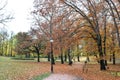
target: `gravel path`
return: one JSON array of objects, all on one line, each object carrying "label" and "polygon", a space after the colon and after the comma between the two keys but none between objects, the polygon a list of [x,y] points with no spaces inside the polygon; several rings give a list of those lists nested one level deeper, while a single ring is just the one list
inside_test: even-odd
[{"label": "gravel path", "polygon": [[81,78],[75,77],[75,76],[64,74],[51,74],[50,76],[44,79],[45,80],[84,80]]}]

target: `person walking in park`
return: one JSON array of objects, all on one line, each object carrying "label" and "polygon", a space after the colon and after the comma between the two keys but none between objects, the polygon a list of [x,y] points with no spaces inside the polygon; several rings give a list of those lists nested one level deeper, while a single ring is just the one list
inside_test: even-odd
[{"label": "person walking in park", "polygon": [[83,72],[86,72],[86,74],[88,70],[87,65],[87,61],[85,61],[83,67]]}]

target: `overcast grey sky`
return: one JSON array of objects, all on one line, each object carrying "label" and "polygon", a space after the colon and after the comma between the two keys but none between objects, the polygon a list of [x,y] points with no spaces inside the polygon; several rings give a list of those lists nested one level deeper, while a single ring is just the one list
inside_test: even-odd
[{"label": "overcast grey sky", "polygon": [[13,31],[15,34],[21,31],[24,32],[28,31],[30,27],[30,23],[31,25],[30,20],[27,19],[30,18],[30,11],[32,10],[33,4],[33,0],[7,0],[8,2],[6,8],[8,12],[11,12],[11,14],[14,14],[14,18],[16,18],[7,24],[8,26],[9,31]]}]

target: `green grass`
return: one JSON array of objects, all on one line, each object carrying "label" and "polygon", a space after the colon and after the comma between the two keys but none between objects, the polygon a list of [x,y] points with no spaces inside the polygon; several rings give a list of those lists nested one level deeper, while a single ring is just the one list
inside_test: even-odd
[{"label": "green grass", "polygon": [[34,60],[34,58],[18,58],[14,57],[10,59],[19,60]]},{"label": "green grass", "polygon": [[118,71],[114,71],[110,73],[115,76],[120,76],[120,72]]},{"label": "green grass", "polygon": [[11,58],[5,57],[0,56],[0,62],[9,61],[11,60]]},{"label": "green grass", "polygon": [[32,80],[42,80],[49,76],[50,74],[51,73],[47,73],[40,75],[33,78]]},{"label": "green grass", "polygon": [[[27,80],[25,79],[29,80],[29,76],[30,78],[32,73],[33,74],[34,72],[34,75],[36,70],[38,72],[39,69],[46,69],[46,64],[42,63],[44,64],[40,63],[38,63],[34,60],[16,60],[9,57],[6,57],[0,56],[0,80],[19,80],[17,79],[21,80],[19,79],[23,80]],[[42,77],[47,76],[47,74],[46,75],[42,75],[44,76]],[[42,73],[44,74],[44,72]]]},{"label": "green grass", "polygon": [[29,65],[25,63],[13,60],[10,58],[4,57],[0,57],[0,80],[14,80],[18,77],[24,75],[22,74],[26,74],[24,73],[32,68],[30,67],[33,67],[33,65]]}]

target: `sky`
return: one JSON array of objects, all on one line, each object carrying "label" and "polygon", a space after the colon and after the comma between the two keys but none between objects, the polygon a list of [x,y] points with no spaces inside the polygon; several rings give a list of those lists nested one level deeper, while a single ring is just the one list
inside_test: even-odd
[{"label": "sky", "polygon": [[28,32],[26,31],[30,30],[31,25],[31,21],[29,20],[30,18],[30,11],[32,10],[33,6],[33,0],[7,0],[7,5],[6,8],[8,13],[9,11],[12,15],[13,13],[13,15],[15,19],[14,19],[10,22],[7,24],[7,27],[9,31],[13,31],[16,35],[18,32]]}]

